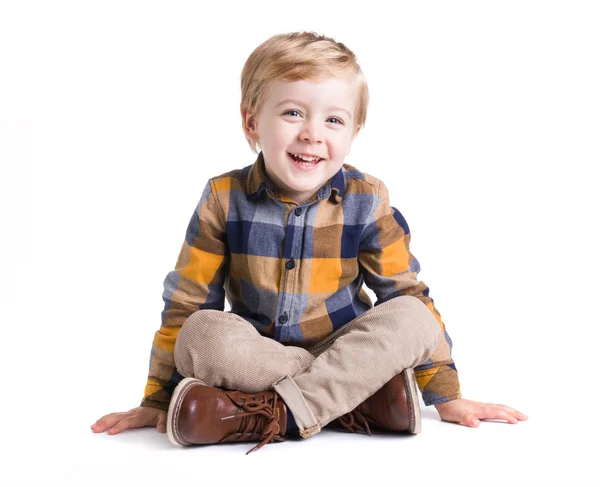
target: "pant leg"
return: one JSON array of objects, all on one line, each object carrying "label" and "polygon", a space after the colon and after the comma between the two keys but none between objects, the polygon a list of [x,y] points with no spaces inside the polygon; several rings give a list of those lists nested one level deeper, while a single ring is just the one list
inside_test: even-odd
[{"label": "pant leg", "polygon": [[[435,349],[441,337],[439,324],[431,312],[419,299],[412,296],[399,296],[367,311],[344,326],[322,342],[310,349],[317,357],[308,365],[294,375],[288,376],[274,386],[285,402],[298,403],[301,395],[317,422],[301,431],[302,437],[310,437],[334,419],[350,411],[376,392],[393,377],[407,368],[414,367],[428,359]],[[299,426],[302,426],[296,417],[296,411],[290,406]]]},{"label": "pant leg", "polygon": [[273,385],[288,375],[293,375],[310,364],[314,360],[314,356],[304,348],[284,345],[270,338],[262,336],[251,323],[236,314],[215,310],[199,310],[189,316],[182,326],[175,344],[175,364],[180,374],[186,377],[194,377],[209,386],[252,393],[273,389]]},{"label": "pant leg", "polygon": [[175,345],[175,363],[179,372],[184,376],[197,378],[207,385],[252,393],[275,388],[291,411],[303,437],[310,437],[331,421],[353,409],[405,368],[413,367],[425,361],[435,349],[440,337],[439,325],[431,313],[421,301],[411,296],[402,296],[388,301],[364,313],[307,350],[299,347],[287,346],[259,334],[252,324],[237,315],[214,310],[200,310],[189,317],[182,327]]}]

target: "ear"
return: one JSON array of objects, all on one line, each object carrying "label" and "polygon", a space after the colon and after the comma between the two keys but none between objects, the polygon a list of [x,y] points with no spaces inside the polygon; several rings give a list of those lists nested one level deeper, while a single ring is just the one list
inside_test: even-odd
[{"label": "ear", "polygon": [[242,125],[246,137],[255,142],[258,140],[257,121],[256,116],[252,113],[246,109],[241,108]]}]

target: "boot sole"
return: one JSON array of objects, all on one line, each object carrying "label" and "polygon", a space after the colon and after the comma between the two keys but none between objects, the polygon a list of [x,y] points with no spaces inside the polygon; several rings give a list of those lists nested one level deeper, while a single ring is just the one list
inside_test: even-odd
[{"label": "boot sole", "polygon": [[167,418],[167,434],[171,443],[177,446],[185,446],[191,444],[184,441],[179,434],[177,427],[178,416],[182,402],[190,388],[197,384],[204,385],[201,381],[191,377],[188,377],[179,382],[174,391],[169,406]]},{"label": "boot sole", "polygon": [[421,431],[421,412],[420,408],[415,374],[413,369],[409,368],[404,370],[401,374],[403,378],[409,412],[409,427],[408,432],[411,434],[419,434]]}]

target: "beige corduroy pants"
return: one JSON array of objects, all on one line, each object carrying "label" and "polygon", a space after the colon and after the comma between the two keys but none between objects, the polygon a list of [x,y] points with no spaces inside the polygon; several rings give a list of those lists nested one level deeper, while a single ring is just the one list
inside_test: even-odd
[{"label": "beige corduroy pants", "polygon": [[181,375],[198,379],[209,386],[252,393],[270,390],[277,391],[292,413],[303,438],[310,437],[334,419],[350,411],[376,392],[393,377],[406,369],[423,363],[434,351],[441,337],[440,325],[426,306],[417,298],[410,296],[399,296],[370,309],[309,348],[285,345],[261,335],[252,324],[234,313],[215,310],[200,310],[189,316],[182,326],[175,344],[175,364]]}]

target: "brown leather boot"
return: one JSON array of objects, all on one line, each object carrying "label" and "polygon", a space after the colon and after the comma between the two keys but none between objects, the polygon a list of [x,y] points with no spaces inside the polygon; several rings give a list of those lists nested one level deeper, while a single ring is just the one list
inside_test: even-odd
[{"label": "brown leather boot", "polygon": [[378,391],[350,412],[339,417],[328,425],[336,429],[346,429],[351,432],[362,432],[369,435],[374,431],[393,431],[400,432],[405,431],[412,434],[418,434],[421,430],[421,414],[414,371],[410,368],[395,376]]},{"label": "brown leather boot", "polygon": [[170,441],[176,445],[209,444],[233,442],[260,441],[258,445],[247,452],[247,454],[260,448],[271,441],[284,441],[287,427],[287,407],[278,394],[272,391],[249,394],[237,391],[222,390],[204,385],[195,378],[184,378],[175,389],[169,407],[167,421],[167,431]]}]

